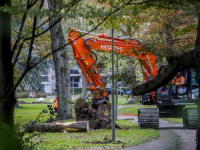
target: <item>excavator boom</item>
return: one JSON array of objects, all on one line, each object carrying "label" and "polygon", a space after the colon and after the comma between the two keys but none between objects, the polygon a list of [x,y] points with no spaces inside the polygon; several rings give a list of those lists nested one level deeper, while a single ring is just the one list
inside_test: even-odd
[{"label": "excavator boom", "polygon": [[[100,38],[104,40],[100,40],[95,37],[91,38],[83,38],[80,36],[84,33],[78,32],[75,30],[77,29],[71,29],[67,39],[68,39],[73,50],[74,58],[75,58],[85,77],[86,81],[90,86],[88,88],[92,93],[94,96],[94,101],[98,101],[97,102],[106,100],[109,101],[109,97],[107,93],[101,77],[97,67],[96,64],[96,59],[94,58],[95,54],[91,49],[96,50],[108,52],[111,52],[112,48],[111,39],[107,34],[94,35],[99,37]],[[114,53],[122,55],[127,56],[133,57],[139,60],[143,67],[145,68],[149,75],[153,78],[157,75],[159,67],[157,65],[158,62],[157,59],[153,53],[149,52],[145,46],[141,44],[138,40],[114,38]],[[145,77],[146,81],[148,81],[148,77],[146,72],[144,71],[143,70],[143,74]]]}]

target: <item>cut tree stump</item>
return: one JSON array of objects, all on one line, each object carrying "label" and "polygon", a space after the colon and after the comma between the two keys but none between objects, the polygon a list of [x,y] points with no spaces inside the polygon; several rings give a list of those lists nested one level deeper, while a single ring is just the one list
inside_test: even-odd
[{"label": "cut tree stump", "polygon": [[[76,102],[75,105],[76,122],[77,121],[89,121],[89,124],[90,130],[103,129],[105,129],[110,128],[111,124],[111,118],[105,116],[100,114],[98,114],[97,109],[92,108],[91,104],[89,102],[88,103],[84,97],[79,97]],[[115,128],[120,128],[116,123],[115,124]]]},{"label": "cut tree stump", "polygon": [[63,131],[70,132],[88,132],[89,130],[89,125],[88,121],[84,121],[68,122],[62,123],[58,122],[48,123],[35,123],[34,119],[33,121],[32,119],[29,123],[24,125],[24,126],[27,131],[28,132],[32,132],[36,131],[41,132],[65,132]]}]

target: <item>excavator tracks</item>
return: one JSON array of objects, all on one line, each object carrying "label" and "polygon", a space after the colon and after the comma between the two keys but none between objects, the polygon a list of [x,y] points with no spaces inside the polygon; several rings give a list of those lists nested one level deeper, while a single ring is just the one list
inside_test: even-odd
[{"label": "excavator tracks", "polygon": [[183,119],[183,123],[184,127],[188,128],[189,129],[196,129],[197,125],[197,118],[198,120],[197,115],[197,109],[188,108],[186,111],[187,111],[187,115],[186,118]]},{"label": "excavator tracks", "polygon": [[157,108],[140,108],[138,111],[138,126],[141,128],[159,128],[159,113]]}]

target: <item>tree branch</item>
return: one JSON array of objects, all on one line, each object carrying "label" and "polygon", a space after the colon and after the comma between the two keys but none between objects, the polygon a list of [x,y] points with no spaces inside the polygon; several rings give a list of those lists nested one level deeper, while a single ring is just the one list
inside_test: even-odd
[{"label": "tree branch", "polygon": [[[60,50],[66,46],[70,44],[72,44],[70,43],[72,42],[68,43],[62,46],[50,53],[45,56],[39,61],[30,67],[32,68],[39,64],[41,62],[52,54]],[[91,32],[95,30],[104,22],[106,22],[104,21],[114,13],[120,10],[122,8],[120,7],[117,8],[106,16],[101,22],[88,32]],[[76,40],[88,34],[83,34],[78,38],[74,40]],[[131,0],[125,4],[126,5],[130,4],[130,2]]]},{"label": "tree branch", "polygon": [[[43,57],[43,58],[36,63],[31,65],[31,66],[28,67],[28,70],[25,70],[20,77],[17,83],[13,86],[12,90],[15,90],[19,84],[20,83],[27,72],[40,63],[45,59],[51,55],[52,54],[60,50],[66,46],[72,43],[67,43],[69,44],[66,44],[57,49]],[[123,7],[121,6],[117,8],[106,16],[105,18],[104,16],[104,19],[92,29],[88,32],[91,32],[95,30],[104,22],[106,22],[104,21],[113,14],[118,11]],[[132,0],[129,0],[128,2],[124,4],[124,6],[129,5]],[[79,38],[80,38],[88,34],[82,34]],[[36,36],[36,35],[33,36],[29,38],[33,38],[33,40]],[[75,40],[79,39],[78,38],[76,39]],[[80,1],[82,0],[78,0]]]},{"label": "tree branch", "polygon": [[18,59],[20,53],[22,49],[24,42],[24,40],[20,45],[17,53],[12,65],[13,67],[13,69]]},{"label": "tree branch", "polygon": [[[34,38],[38,37],[45,33],[51,29],[53,27],[59,22],[60,22],[63,17],[61,16],[59,19],[46,29],[40,33],[36,35],[35,36]],[[67,9],[67,11],[71,11],[70,10],[73,6],[81,1],[82,0],[77,0],[76,3],[72,3],[72,5],[70,5],[72,6]],[[25,38],[24,40],[29,40],[33,37],[27,37],[29,38]],[[50,20],[49,18],[48,20]]]},{"label": "tree branch", "polygon": [[197,67],[196,56],[196,50],[192,50],[190,51],[177,56],[171,57],[167,57],[167,60],[169,64],[166,70],[162,73],[158,75],[152,80],[148,82],[144,83],[146,84],[141,84],[132,89],[132,94],[135,95],[141,95],[145,93],[147,93],[153,91],[166,84],[170,81],[171,81],[178,71],[185,70],[183,69],[195,68]]}]

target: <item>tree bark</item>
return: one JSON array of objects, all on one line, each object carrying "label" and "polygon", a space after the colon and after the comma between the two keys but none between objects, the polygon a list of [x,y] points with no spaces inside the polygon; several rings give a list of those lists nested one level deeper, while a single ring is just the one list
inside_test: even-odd
[{"label": "tree bark", "polygon": [[25,126],[27,130],[25,131],[28,132],[32,132],[36,131],[41,132],[64,132],[62,131],[71,132],[88,132],[89,130],[89,125],[88,121],[69,122],[61,123],[57,122],[49,123],[36,123],[32,122],[32,120],[27,124]]},{"label": "tree bark", "polygon": [[[2,121],[11,127],[14,125],[13,115],[15,103],[16,103],[16,99],[14,95],[14,91],[10,89],[14,88],[13,87],[13,72],[12,61],[11,42],[11,15],[7,12],[0,11],[0,81],[1,79],[0,88],[0,121]],[[5,0],[0,2],[0,7],[5,5],[6,4],[7,6],[11,6],[11,0]]]},{"label": "tree bark", "polygon": [[[193,61],[197,62],[198,67],[198,71],[199,87],[199,96],[200,98],[200,6],[197,7],[198,21],[197,36],[195,48],[196,50],[196,59]],[[196,150],[199,150],[200,148],[200,99],[199,99],[197,105],[198,122],[197,125],[196,137],[196,141],[197,145],[196,146]],[[200,3],[200,0],[197,1]]]},{"label": "tree bark", "polygon": [[[67,51],[67,47],[64,48],[57,52],[53,53],[53,58],[55,67],[56,79],[57,96],[58,100],[58,110],[57,119],[62,120],[72,118],[71,95],[70,80],[69,61],[69,52]],[[67,44],[66,43],[61,25],[61,22],[58,22],[55,26],[50,29],[51,38],[51,42],[52,52],[63,45]],[[59,2],[55,0],[48,0],[49,10],[53,13],[59,13],[61,12],[56,12],[56,7],[61,3],[57,3]],[[60,17],[56,17],[58,18],[54,18],[50,19],[49,24],[50,26],[56,22]]]}]

